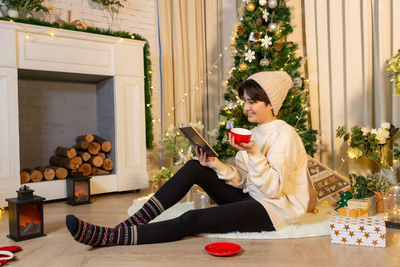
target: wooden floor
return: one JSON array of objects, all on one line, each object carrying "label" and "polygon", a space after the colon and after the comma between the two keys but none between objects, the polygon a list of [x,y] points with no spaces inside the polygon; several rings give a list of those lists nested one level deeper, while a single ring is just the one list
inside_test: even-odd
[{"label": "wooden floor", "polygon": [[[395,266],[400,266],[400,231],[389,230],[387,248],[375,248],[330,244],[330,236],[298,239],[270,240],[259,240],[223,239],[200,237],[192,237],[176,242],[136,246],[127,246],[100,248],[95,249],[78,243],[72,239],[65,226],[65,214],[73,214],[92,223],[108,226],[114,226],[127,217],[126,209],[131,205],[133,199],[148,194],[148,189],[138,193],[131,192],[118,194],[110,194],[92,197],[93,204],[72,207],[61,201],[46,203],[44,207],[45,232],[47,236],[16,243],[6,237],[8,233],[8,212],[2,214],[0,221],[0,246],[17,245],[22,247],[23,251],[17,253],[16,258],[6,266],[109,266],[213,266],[364,266],[374,266],[378,267]],[[206,244],[220,241],[234,242],[240,244],[243,249],[239,254],[231,257],[215,257],[207,254],[203,249]]]}]

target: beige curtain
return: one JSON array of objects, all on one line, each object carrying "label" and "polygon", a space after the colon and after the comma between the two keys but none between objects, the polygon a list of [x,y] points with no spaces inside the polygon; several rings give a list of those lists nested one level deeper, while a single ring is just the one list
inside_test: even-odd
[{"label": "beige curtain", "polygon": [[229,40],[221,40],[222,16],[222,0],[158,0],[158,14],[160,29],[162,88],[163,106],[162,110],[163,126],[164,130],[172,124],[176,125],[199,121],[205,126],[203,134],[217,127],[219,122],[219,109],[223,102],[223,92],[222,81],[226,71],[221,71],[221,63],[220,56]]},{"label": "beige curtain", "polygon": [[204,50],[205,37],[203,32],[204,26],[204,1],[171,0],[159,0],[158,3],[160,34],[162,83],[162,106],[163,130],[172,125],[185,124],[192,122],[203,121],[202,104],[205,86],[203,81],[205,76],[204,65]]},{"label": "beige curtain", "polygon": [[347,145],[335,137],[335,131],[338,126],[344,125],[349,129],[354,125],[377,127],[383,122],[390,122],[400,127],[400,97],[394,97],[389,75],[386,71],[386,60],[396,53],[400,46],[400,0],[303,0],[307,69],[309,80],[312,122],[313,127],[320,132],[318,157],[325,163],[337,170],[344,172],[353,171],[363,172],[361,165],[348,160],[346,154]]}]

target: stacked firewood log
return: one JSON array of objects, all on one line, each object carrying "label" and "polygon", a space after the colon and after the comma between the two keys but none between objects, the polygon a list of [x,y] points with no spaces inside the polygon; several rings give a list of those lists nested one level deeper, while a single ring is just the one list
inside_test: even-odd
[{"label": "stacked firewood log", "polygon": [[97,135],[89,134],[76,137],[76,144],[72,147],[57,147],[53,156],[49,160],[50,166],[44,167],[37,167],[33,169],[22,169],[20,175],[21,183],[34,182],[38,182],[44,180],[53,180],[54,178],[65,179],[70,173],[82,172],[82,176],[99,175],[106,175],[110,174],[114,167],[114,161],[109,157],[112,147],[112,143],[109,141]]}]

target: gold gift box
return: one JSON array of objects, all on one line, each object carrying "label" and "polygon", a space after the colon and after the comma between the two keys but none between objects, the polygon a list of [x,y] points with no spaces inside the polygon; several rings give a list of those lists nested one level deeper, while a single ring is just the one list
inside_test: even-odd
[{"label": "gold gift box", "polygon": [[364,199],[352,199],[348,200],[347,205],[350,209],[368,209],[368,216],[374,216],[376,213],[376,201],[375,196],[371,196],[371,197]]},{"label": "gold gift box", "polygon": [[369,212],[369,208],[363,209],[358,208],[354,209],[347,207],[343,207],[338,210],[338,214],[341,216],[354,217],[352,218],[361,217],[368,217]]}]

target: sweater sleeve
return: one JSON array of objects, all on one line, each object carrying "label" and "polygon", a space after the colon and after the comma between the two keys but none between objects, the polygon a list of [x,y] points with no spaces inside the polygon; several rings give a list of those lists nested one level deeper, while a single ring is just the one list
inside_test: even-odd
[{"label": "sweater sleeve", "polygon": [[235,161],[235,166],[228,164],[222,163],[217,157],[210,167],[217,173],[219,179],[225,180],[229,184],[235,187],[240,188],[244,188],[246,184],[247,174],[248,170],[247,169],[247,156],[245,152],[240,151],[236,154]]},{"label": "sweater sleeve", "polygon": [[292,171],[293,166],[295,166],[297,151],[298,151],[297,144],[295,137],[293,134],[286,132],[280,132],[275,139],[268,151],[266,151],[264,155],[256,145],[248,154],[249,156],[248,165],[249,172],[248,177],[252,182],[266,198],[272,199],[276,199],[281,197],[283,185],[288,179]]}]

